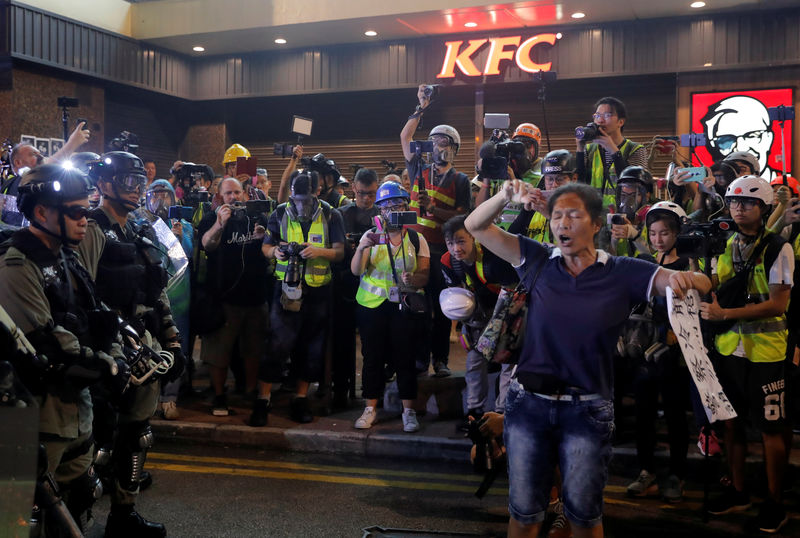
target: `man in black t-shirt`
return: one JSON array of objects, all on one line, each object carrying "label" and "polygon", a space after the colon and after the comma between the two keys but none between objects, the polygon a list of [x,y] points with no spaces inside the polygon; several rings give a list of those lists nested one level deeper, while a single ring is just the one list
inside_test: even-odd
[{"label": "man in black t-shirt", "polygon": [[265,336],[268,326],[267,298],[268,294],[267,261],[260,250],[265,231],[265,225],[248,216],[242,204],[243,192],[240,182],[233,178],[225,178],[219,188],[223,203],[216,211],[205,215],[199,226],[198,234],[201,239],[201,246],[208,256],[206,285],[210,294],[221,302],[225,317],[224,325],[203,338],[201,359],[208,364],[215,396],[212,413],[217,416],[225,416],[229,414],[225,392],[225,382],[233,348],[238,340],[245,367],[246,389],[248,393],[255,390],[258,365],[265,348]]},{"label": "man in black t-shirt", "polygon": [[347,407],[350,398],[355,398],[356,331],[355,298],[360,279],[354,276],[350,270],[350,264],[355,248],[363,233],[375,226],[374,217],[380,214],[375,202],[378,188],[377,174],[372,169],[360,168],[354,177],[353,188],[356,203],[346,205],[340,209],[346,235],[344,259],[334,267],[334,310],[332,342],[333,350],[332,378],[333,388],[333,407],[338,408]]}]

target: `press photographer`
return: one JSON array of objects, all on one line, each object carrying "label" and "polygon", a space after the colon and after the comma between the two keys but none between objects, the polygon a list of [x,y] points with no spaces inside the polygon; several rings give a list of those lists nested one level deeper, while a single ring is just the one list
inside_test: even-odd
[{"label": "press photographer", "polygon": [[355,399],[356,382],[355,378],[356,350],[356,295],[360,280],[350,272],[350,262],[363,234],[374,226],[374,217],[381,213],[375,203],[378,186],[377,174],[372,169],[362,168],[356,172],[353,184],[355,203],[340,208],[346,236],[344,259],[336,265],[337,269],[334,296],[334,310],[337,314],[333,319],[333,366],[332,375],[334,407],[346,407],[351,397]]},{"label": "press photographer", "polygon": [[208,317],[218,317],[213,324],[218,327],[203,337],[201,359],[208,364],[215,395],[211,414],[224,417],[229,413],[225,387],[228,369],[235,344],[238,340],[245,368],[245,388],[247,392],[255,391],[259,361],[265,350],[264,335],[268,328],[268,315],[267,298],[272,286],[267,274],[267,261],[261,252],[261,245],[267,227],[263,216],[248,214],[241,185],[237,179],[229,177],[221,181],[220,188],[223,204],[214,212],[206,213],[197,229],[202,248],[207,254],[207,275],[205,284],[210,300],[206,310]]},{"label": "press photographer", "polygon": [[[431,273],[425,293],[432,302],[433,319],[430,342],[430,352],[435,376],[450,376],[448,364],[451,323],[442,313],[436,298],[444,286],[438,261],[447,250],[441,226],[450,218],[468,213],[471,203],[471,190],[468,176],[456,171],[453,164],[461,142],[460,136],[456,129],[448,125],[439,125],[430,130],[427,142],[413,142],[413,137],[422,117],[430,106],[438,87],[420,84],[417,95],[419,103],[401,131],[401,144],[412,186],[410,208],[418,213],[418,224],[412,228],[425,237],[431,250]],[[427,372],[429,359],[425,356],[423,364],[418,365],[419,370]]]},{"label": "press photographer", "polygon": [[794,275],[794,252],[785,239],[767,229],[765,224],[771,210],[774,194],[767,180],[748,174],[735,180],[727,187],[726,200],[739,231],[728,240],[726,248],[717,261],[714,282],[718,285],[709,302],[700,303],[701,318],[714,322],[716,337],[710,354],[722,387],[738,416],[725,422],[725,445],[733,485],[709,503],[708,512],[717,516],[751,507],[749,493],[745,486],[745,460],[747,452],[745,430],[747,417],[760,433],[763,443],[768,496],[761,506],[756,520],[757,528],[770,533],[778,532],[787,520],[782,501],[787,448],[783,436],[785,419],[785,361],[788,337],[786,316]]},{"label": "press photographer", "polygon": [[385,363],[390,363],[396,369],[398,390],[403,407],[402,421],[404,432],[416,432],[419,428],[413,403],[417,396],[416,356],[419,352],[419,336],[426,322],[427,302],[421,290],[427,282],[430,268],[428,247],[425,238],[414,230],[406,227],[402,221],[410,214],[412,223],[416,214],[408,211],[409,195],[397,182],[385,182],[378,190],[376,205],[380,206],[381,227],[374,227],[362,235],[350,265],[352,274],[361,277],[357,294],[357,317],[364,359],[362,377],[366,407],[353,426],[358,429],[369,429],[377,420],[377,402],[383,395],[386,382],[384,371]]},{"label": "press photographer", "polygon": [[615,193],[617,178],[622,171],[629,166],[639,166],[647,169],[647,153],[644,146],[625,138],[623,132],[627,117],[626,107],[622,101],[613,97],[604,97],[596,102],[592,122],[583,127],[575,128],[577,168],[579,182],[587,183],[598,190],[603,197],[603,205],[605,210],[615,205]]},{"label": "press photographer", "polygon": [[203,164],[197,164],[190,162],[176,161],[170,171],[172,178],[171,184],[173,185],[177,199],[181,205],[190,206],[196,210],[201,204],[210,202],[211,198],[208,188],[215,177],[213,170],[209,165]]},{"label": "press photographer", "polygon": [[292,177],[290,202],[279,205],[269,218],[268,231],[264,239],[262,250],[264,257],[276,259],[275,284],[270,314],[271,330],[269,349],[262,360],[258,375],[258,394],[250,419],[250,426],[266,426],[271,407],[270,394],[273,383],[282,381],[283,367],[290,355],[292,368],[297,380],[295,396],[291,403],[290,412],[292,420],[302,423],[312,422],[313,418],[307,396],[310,383],[323,381],[332,303],[332,264],[343,258],[345,237],[340,213],[316,196],[318,186],[316,173],[298,173]]}]

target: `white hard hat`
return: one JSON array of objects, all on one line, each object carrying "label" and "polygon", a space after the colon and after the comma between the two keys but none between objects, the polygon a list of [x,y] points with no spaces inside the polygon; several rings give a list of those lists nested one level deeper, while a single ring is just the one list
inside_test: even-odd
[{"label": "white hard hat", "polygon": [[752,175],[746,175],[736,179],[728,186],[725,194],[725,198],[752,198],[759,199],[767,205],[771,205],[774,199],[774,193],[769,183],[764,179],[760,177]]},{"label": "white hard hat", "polygon": [[442,290],[439,296],[440,305],[442,312],[448,319],[456,321],[465,321],[471,318],[476,306],[474,294],[470,291],[466,289],[458,287],[450,287]]},{"label": "white hard hat", "polygon": [[444,124],[433,127],[429,134],[429,138],[430,138],[437,134],[446,136],[450,138],[457,148],[460,147],[461,141],[460,136],[457,130],[453,127],[449,125]]},{"label": "white hard hat", "polygon": [[738,151],[728,154],[723,160],[723,162],[728,161],[739,161],[747,163],[750,166],[754,173],[760,173],[760,165],[756,157],[752,153],[745,151]]},{"label": "white hard hat", "polygon": [[647,212],[646,221],[653,215],[660,213],[668,213],[677,217],[678,221],[682,223],[687,216],[685,210],[679,205],[671,201],[661,201],[651,206]]}]

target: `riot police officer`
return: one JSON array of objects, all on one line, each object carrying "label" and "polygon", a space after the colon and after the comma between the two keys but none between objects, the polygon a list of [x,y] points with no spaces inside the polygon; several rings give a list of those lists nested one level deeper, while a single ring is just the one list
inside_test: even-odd
[{"label": "riot police officer", "polygon": [[[166,294],[167,274],[163,267],[152,228],[146,223],[135,224],[127,215],[138,207],[146,179],[142,160],[127,152],[114,151],[102,155],[100,162],[91,167],[90,174],[102,195],[100,206],[91,212],[90,228],[96,226],[104,235],[103,253],[97,268],[96,280],[98,296],[135,330],[139,341],[156,352],[163,348],[172,353],[175,363],[163,378],[167,382],[177,379],[183,368],[184,360],[178,331],[172,319],[169,302]],[[131,387],[117,407],[118,430],[110,453],[114,476],[111,510],[105,536],[122,537],[166,536],[163,524],[146,521],[134,509],[147,449],[153,445],[153,434],[148,421],[159,403],[160,381],[152,376],[148,382]],[[107,463],[109,454],[107,446],[98,451],[97,464]],[[93,394],[96,407],[103,399],[101,394]]]},{"label": "riot police officer", "polygon": [[[93,469],[92,404],[88,387],[99,380],[116,391],[122,390],[128,382],[120,346],[115,341],[116,314],[98,309],[92,277],[86,267],[96,263],[99,256],[98,237],[87,236],[88,194],[92,187],[83,173],[52,164],[38,165],[22,177],[19,189],[19,208],[31,223],[30,227],[18,231],[0,247],[0,302],[43,359],[39,362],[31,360],[17,364],[23,383],[37,395],[41,408],[39,428],[41,442],[46,449],[48,470],[56,480],[74,519],[85,529],[88,511],[103,491]],[[90,244],[82,259],[76,254],[74,247],[84,241]]]}]

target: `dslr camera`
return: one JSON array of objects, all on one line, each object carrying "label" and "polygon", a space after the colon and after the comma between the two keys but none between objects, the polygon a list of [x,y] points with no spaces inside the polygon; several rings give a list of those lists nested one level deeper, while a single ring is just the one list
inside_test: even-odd
[{"label": "dslr camera", "polygon": [[584,126],[579,126],[575,128],[575,138],[580,140],[583,142],[589,142],[597,138],[600,133],[599,126],[594,122],[590,122]]},{"label": "dslr camera", "polygon": [[288,286],[294,288],[298,287],[302,280],[302,274],[301,267],[302,263],[300,253],[306,248],[295,241],[290,243],[278,245],[278,249],[287,257],[287,269],[284,276],[284,283]]},{"label": "dslr camera", "polygon": [[123,151],[135,154],[138,150],[139,144],[138,136],[135,134],[128,131],[122,131],[108,143],[108,151]]}]

